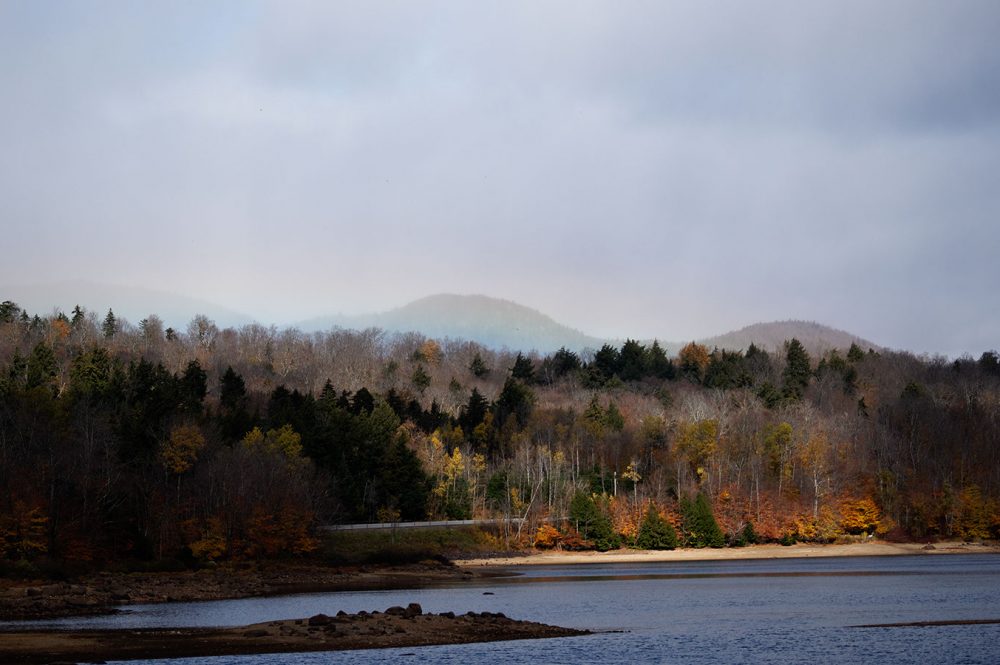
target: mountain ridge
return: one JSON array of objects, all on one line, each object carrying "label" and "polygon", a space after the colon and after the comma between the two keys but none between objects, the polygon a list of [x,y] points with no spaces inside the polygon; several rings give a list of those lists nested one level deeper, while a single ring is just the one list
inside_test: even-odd
[{"label": "mountain ridge", "polygon": [[[329,315],[310,318],[291,325],[309,333],[334,328],[361,329],[374,327],[397,333],[415,332],[431,338],[474,341],[489,348],[528,352],[551,353],[563,347],[578,352],[597,349],[607,343],[620,347],[624,340],[592,336],[557,321],[540,311],[508,299],[476,294],[439,293],[423,297],[390,310],[360,315]],[[59,310],[68,313],[76,303],[101,317],[109,307],[119,317],[134,322],[155,313],[167,324],[182,330],[195,315],[206,315],[220,327],[236,327],[255,322],[254,317],[208,301],[147,288],[80,281],[65,281],[25,286],[4,286],[0,300],[11,299],[27,311],[44,314]],[[854,334],[811,321],[787,320],[756,323],[718,335],[694,340],[708,347],[735,350],[745,349],[752,343],[769,351],[779,351],[785,341],[794,337],[811,353],[817,355],[834,348],[847,348],[854,342],[864,349],[881,347]],[[660,345],[675,355],[687,342],[660,339]]]}]

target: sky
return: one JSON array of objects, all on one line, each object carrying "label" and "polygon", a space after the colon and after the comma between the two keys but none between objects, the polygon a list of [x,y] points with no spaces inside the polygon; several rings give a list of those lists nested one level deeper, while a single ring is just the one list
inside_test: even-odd
[{"label": "sky", "polygon": [[717,334],[759,321],[805,319],[835,326],[887,347],[952,356],[1000,348],[1000,2],[904,0],[784,1],[361,2],[114,2],[0,0],[0,285],[80,280],[148,287],[206,299],[280,325],[323,314],[382,311],[437,292],[478,293],[518,301],[591,335],[682,340]]}]

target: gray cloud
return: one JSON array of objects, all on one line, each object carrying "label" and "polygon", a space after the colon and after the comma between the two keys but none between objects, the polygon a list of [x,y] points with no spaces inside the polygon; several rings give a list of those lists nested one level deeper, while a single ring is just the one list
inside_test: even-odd
[{"label": "gray cloud", "polygon": [[268,318],[290,320],[332,310],[359,311],[387,308],[436,291],[481,292],[519,300],[593,334],[690,338],[773,318],[814,318],[892,346],[954,354],[995,348],[1000,321],[996,174],[1000,165],[999,11],[992,2],[899,2],[365,3],[108,3],[99,12],[78,3],[4,3],[0,8],[0,144],[0,217],[12,246],[0,267],[0,283],[85,278],[163,287],[211,299]]}]

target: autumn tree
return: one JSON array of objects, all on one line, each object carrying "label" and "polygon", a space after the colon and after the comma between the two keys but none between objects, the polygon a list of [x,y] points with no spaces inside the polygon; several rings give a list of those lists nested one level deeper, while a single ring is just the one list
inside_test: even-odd
[{"label": "autumn tree", "polygon": [[710,360],[710,356],[706,346],[694,342],[690,342],[681,349],[678,356],[680,364],[680,371],[681,375],[690,381],[696,383],[701,383],[703,379]]}]

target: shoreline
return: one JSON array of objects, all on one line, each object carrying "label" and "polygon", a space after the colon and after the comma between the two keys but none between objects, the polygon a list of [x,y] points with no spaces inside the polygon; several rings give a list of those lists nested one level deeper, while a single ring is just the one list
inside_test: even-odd
[{"label": "shoreline", "polygon": [[702,561],[719,561],[835,557],[944,555],[955,554],[1000,554],[1000,545],[945,542],[935,544],[871,542],[842,544],[798,544],[787,546],[775,544],[753,545],[740,548],[652,550],[618,550],[606,552],[588,552],[538,551],[523,556],[509,557],[458,559],[453,562],[456,566],[468,569],[493,568],[515,568],[523,566],[570,565]]}]

